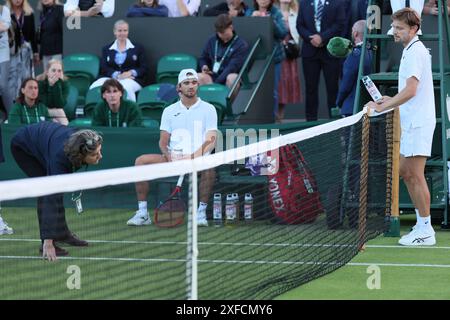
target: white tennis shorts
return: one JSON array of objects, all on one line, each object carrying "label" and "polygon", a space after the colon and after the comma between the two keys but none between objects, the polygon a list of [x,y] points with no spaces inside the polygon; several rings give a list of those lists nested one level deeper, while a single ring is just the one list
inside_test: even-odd
[{"label": "white tennis shorts", "polygon": [[414,128],[411,127],[401,131],[400,154],[405,157],[420,156],[431,156],[432,143],[433,139],[433,135],[435,128],[435,124],[426,126]]}]

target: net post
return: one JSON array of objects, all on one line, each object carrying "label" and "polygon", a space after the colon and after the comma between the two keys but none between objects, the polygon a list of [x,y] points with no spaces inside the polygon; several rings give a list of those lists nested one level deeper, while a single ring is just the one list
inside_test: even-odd
[{"label": "net post", "polygon": [[[390,192],[386,196],[386,219],[389,223],[389,230],[384,233],[384,237],[400,237],[399,204],[399,175],[400,153],[400,138],[401,134],[400,121],[400,113],[398,108],[395,108],[394,111],[389,114],[386,130],[392,130],[392,136],[391,149],[388,145],[388,159],[390,158],[392,164],[391,169],[387,176],[387,192]],[[388,123],[391,128],[389,128]]]},{"label": "net post", "polygon": [[188,243],[191,242],[191,274],[190,295],[189,300],[198,300],[198,270],[197,266],[198,248],[197,241],[198,237],[197,228],[197,215],[198,193],[198,183],[197,172],[195,169],[190,175],[190,189],[192,193],[189,198],[192,199],[191,208],[192,214],[188,214],[191,216],[191,225],[187,227],[190,227],[192,236],[190,240],[188,238]]},{"label": "net post", "polygon": [[358,225],[358,249],[363,251],[366,240],[366,226],[367,204],[368,173],[369,149],[369,144],[370,122],[368,112],[363,117],[361,144],[361,148],[360,183],[359,206]]}]

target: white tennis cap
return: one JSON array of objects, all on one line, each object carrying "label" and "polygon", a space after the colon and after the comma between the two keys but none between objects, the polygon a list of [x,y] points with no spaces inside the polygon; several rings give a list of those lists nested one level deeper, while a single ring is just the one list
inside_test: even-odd
[{"label": "white tennis cap", "polygon": [[178,78],[178,84],[179,84],[184,81],[190,79],[194,79],[198,81],[198,76],[197,72],[193,69],[184,69],[180,71]]}]

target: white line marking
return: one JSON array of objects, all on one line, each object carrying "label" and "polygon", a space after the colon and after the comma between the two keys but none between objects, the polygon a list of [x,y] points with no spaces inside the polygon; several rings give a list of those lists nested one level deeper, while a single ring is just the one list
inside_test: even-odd
[{"label": "white line marking", "polygon": [[[325,263],[310,261],[278,261],[258,260],[254,261],[224,260],[207,260],[199,259],[198,263],[216,263],[239,264],[259,264],[282,265],[338,265],[361,266],[366,266],[373,265],[391,267],[406,267],[439,268],[450,268],[450,265],[434,264],[413,264],[391,263],[379,263],[375,262],[369,263],[349,263],[345,264],[336,262],[331,262]],[[137,262],[180,262],[185,263],[187,259],[161,259],[151,258],[147,259],[131,258],[98,257],[59,257],[60,260],[77,260],[100,261],[114,261]],[[33,260],[43,260],[43,258],[38,256],[0,256],[0,259]]]}]

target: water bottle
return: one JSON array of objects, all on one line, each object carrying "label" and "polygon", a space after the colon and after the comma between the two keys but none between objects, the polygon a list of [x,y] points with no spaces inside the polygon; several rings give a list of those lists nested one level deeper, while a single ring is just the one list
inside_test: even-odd
[{"label": "water bottle", "polygon": [[222,225],[222,206],[221,193],[215,193],[213,197],[213,215],[214,225],[217,227],[221,227]]},{"label": "water bottle", "polygon": [[236,223],[236,204],[232,194],[227,194],[226,199],[225,211],[226,219],[226,224],[229,225],[235,225]]},{"label": "water bottle", "polygon": [[240,215],[240,210],[239,197],[238,193],[233,193],[232,195],[236,210],[236,223],[239,223]]},{"label": "water bottle", "polygon": [[251,193],[246,193],[244,199],[244,218],[246,222],[251,222],[253,219],[253,198]]}]

